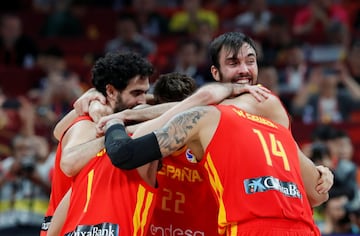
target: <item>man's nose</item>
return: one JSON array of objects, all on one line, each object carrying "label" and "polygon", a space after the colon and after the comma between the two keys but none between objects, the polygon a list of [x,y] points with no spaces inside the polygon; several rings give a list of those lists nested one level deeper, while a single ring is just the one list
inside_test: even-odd
[{"label": "man's nose", "polygon": [[137,99],[137,103],[138,105],[142,104],[146,104],[146,96],[144,93],[143,95],[139,95]]},{"label": "man's nose", "polygon": [[248,73],[249,69],[248,71],[248,66],[244,63],[239,63],[237,67],[237,73],[239,74]]}]

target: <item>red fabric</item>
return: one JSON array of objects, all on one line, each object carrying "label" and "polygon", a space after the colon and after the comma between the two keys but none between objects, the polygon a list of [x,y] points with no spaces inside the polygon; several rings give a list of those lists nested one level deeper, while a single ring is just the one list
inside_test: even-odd
[{"label": "red fabric", "polygon": [[[52,179],[51,190],[51,191],[48,208],[45,217],[51,217],[54,213],[58,205],[71,186],[71,178],[65,175],[60,168],[60,163],[62,151],[62,137],[59,142],[57,147],[55,161],[54,166],[51,172]],[[75,119],[68,128],[68,129],[76,123],[82,120],[91,120],[91,117],[87,116],[82,116]],[[40,236],[45,236],[47,233],[47,231],[41,230]]]},{"label": "red fabric", "polygon": [[102,235],[99,231],[104,230],[112,231],[110,235],[144,235],[149,226],[149,219],[151,218],[155,202],[155,189],[147,185],[140,176],[136,170],[124,171],[114,167],[111,162],[105,151],[103,150],[87,164],[73,180],[72,187],[72,191],[67,218],[64,224],[61,235],[75,231],[80,235],[95,231]]},{"label": "red fabric", "polygon": [[[223,106],[219,105],[218,108],[221,112],[221,118],[216,131],[206,150],[204,158],[201,162],[207,170],[210,182],[219,204],[219,231],[235,230],[239,233],[243,230],[242,223],[260,219],[272,221],[274,219],[285,219],[291,222],[302,222],[305,231],[312,231],[318,236],[318,230],[313,220],[311,208],[302,181],[296,144],[289,130],[266,119],[258,116],[249,114],[233,106]],[[256,230],[266,232],[269,228],[264,227]]]},{"label": "red fabric", "polygon": [[176,153],[163,159],[163,167],[158,173],[157,178],[159,186],[159,190],[156,200],[156,205],[148,234],[148,236],[156,235],[161,236],[166,232],[170,235],[217,235],[217,207],[216,202],[209,185],[207,177],[199,164],[194,163],[195,158],[188,148],[185,147]]}]

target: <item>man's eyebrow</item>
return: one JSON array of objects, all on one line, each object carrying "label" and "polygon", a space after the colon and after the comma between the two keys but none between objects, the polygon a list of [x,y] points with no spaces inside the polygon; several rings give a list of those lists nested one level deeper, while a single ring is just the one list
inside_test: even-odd
[{"label": "man's eyebrow", "polygon": [[[238,59],[237,54],[233,54],[233,55],[230,56],[229,54],[229,56],[224,59],[226,60],[231,60]],[[256,53],[252,52],[248,53],[245,57],[256,57]]]},{"label": "man's eyebrow", "polygon": [[144,90],[140,89],[136,89],[129,92],[132,93],[139,93],[139,92],[143,93],[147,93],[149,90],[150,89]]}]

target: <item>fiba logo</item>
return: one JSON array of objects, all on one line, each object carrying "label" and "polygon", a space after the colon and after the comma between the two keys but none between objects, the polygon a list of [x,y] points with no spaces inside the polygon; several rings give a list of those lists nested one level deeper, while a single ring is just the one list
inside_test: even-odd
[{"label": "fiba logo", "polygon": [[194,154],[192,154],[190,149],[187,149],[186,152],[186,158],[189,162],[193,163],[197,163],[197,160]]}]

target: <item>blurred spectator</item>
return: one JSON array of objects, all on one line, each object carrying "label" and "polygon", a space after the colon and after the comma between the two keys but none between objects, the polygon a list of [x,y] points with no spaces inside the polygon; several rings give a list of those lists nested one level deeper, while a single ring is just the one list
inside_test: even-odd
[{"label": "blurred spectator", "polygon": [[296,42],[292,42],[283,49],[283,53],[282,57],[283,63],[279,70],[279,94],[283,99],[287,101],[289,109],[292,102],[290,102],[293,98],[297,91],[303,87],[307,82],[310,70],[310,67],[305,57],[304,49],[301,44]]},{"label": "blurred spectator", "polygon": [[0,183],[2,183],[0,190],[0,202],[1,206],[0,213],[0,235],[27,236],[34,236],[39,235],[39,227],[42,222],[44,214],[47,208],[50,190],[49,172],[51,167],[51,163],[47,163],[48,148],[46,140],[39,136],[25,136],[17,135],[12,142],[12,155],[1,161],[1,166]]},{"label": "blurred spectator", "polygon": [[[323,67],[321,66],[314,68],[310,74],[309,81],[300,89],[299,89],[292,102],[292,111],[293,115],[301,119],[306,123],[337,123],[344,122],[350,119],[352,112],[360,109],[360,85],[356,83],[348,73],[345,67],[341,65],[334,67]],[[343,84],[344,88],[339,88],[340,84]]]},{"label": "blurred spectator", "polygon": [[0,64],[8,66],[17,66],[26,68],[30,68],[34,66],[36,59],[38,51],[37,45],[34,40],[27,36],[23,34],[22,29],[22,24],[21,20],[17,15],[9,14],[5,14],[1,17],[0,46]]},{"label": "blurred spectator", "polygon": [[132,0],[132,8],[134,12],[135,17],[140,28],[139,32],[146,37],[151,38],[162,37],[168,33],[168,19],[157,11],[158,7],[156,0]]},{"label": "blurred spectator", "polygon": [[358,235],[360,234],[360,208],[353,210],[349,210],[349,217],[351,222],[351,226],[352,232],[353,234]]},{"label": "blurred spectator", "polygon": [[82,94],[83,90],[80,78],[79,78],[78,74],[70,70],[67,65],[63,52],[57,46],[51,46],[40,54],[38,62],[41,69],[45,72],[45,76],[39,80],[39,84],[32,89],[29,93],[38,106],[37,113],[43,125],[47,127],[53,127],[54,123],[61,117],[72,109],[73,102]]},{"label": "blurred spectator", "polygon": [[278,77],[278,72],[276,67],[270,64],[262,62],[263,63],[259,63],[258,79],[258,83],[262,85],[271,90],[274,94],[279,95],[279,91],[278,82],[279,78]]},{"label": "blurred spectator", "polygon": [[339,159],[334,152],[339,146],[337,134],[338,130],[329,126],[319,126],[314,133],[315,142],[311,145],[310,158],[316,165],[322,165],[326,166],[332,170],[334,174],[334,185],[329,193],[330,197],[328,201],[323,205],[314,209],[314,219],[320,230],[323,234],[342,233],[348,233],[352,232],[350,220],[348,213],[349,210],[358,208],[360,202],[359,195],[358,196],[359,190],[355,182],[354,173],[355,165],[352,163],[346,160]]},{"label": "blurred spectator", "polygon": [[360,84],[360,38],[353,40],[353,41],[348,51],[348,54],[346,59],[349,70],[350,73],[357,83]]},{"label": "blurred spectator", "polygon": [[215,36],[215,31],[211,26],[209,22],[205,21],[200,21],[198,24],[198,30],[190,34],[190,38],[192,38],[196,40],[200,43],[199,58],[199,63],[205,66],[205,65],[209,65],[209,68],[211,63],[210,60],[210,56],[208,53],[208,48],[211,42]]},{"label": "blurred spectator", "polygon": [[247,7],[245,11],[236,16],[234,20],[234,26],[237,31],[241,31],[247,34],[249,34],[256,38],[263,36],[268,29],[269,23],[272,16],[271,12],[268,8],[266,0],[248,0],[246,4]]},{"label": "blurred spectator", "polygon": [[79,36],[83,35],[84,30],[82,24],[76,16],[72,11],[71,0],[69,1],[55,1],[52,8],[51,7],[50,12],[41,29],[40,34],[41,36],[50,37],[72,37]]},{"label": "blurred spectator", "polygon": [[[345,159],[344,154],[348,155],[352,153],[352,148],[351,141],[349,145],[344,145],[344,141],[349,142],[349,137],[345,132],[330,125],[320,125],[314,130],[313,135],[314,142],[310,156],[315,163],[327,166],[327,167],[333,171],[334,177],[334,184],[329,192],[331,194],[337,196],[343,195],[347,196],[348,201],[346,205],[348,209],[357,209],[360,205],[360,196],[359,187],[357,183],[357,167],[351,160]],[[320,145],[326,145],[324,147]]]},{"label": "blurred spectator", "polygon": [[11,141],[17,134],[21,134],[27,136],[34,135],[35,131],[35,108],[33,104],[28,99],[24,97],[12,98],[6,97],[0,90],[0,155],[0,160],[10,155],[11,154],[10,145]]},{"label": "blurred spectator", "polygon": [[349,16],[348,12],[339,4],[338,4],[333,0],[310,0],[309,4],[304,7],[297,12],[295,16],[293,28],[293,32],[296,36],[300,36],[304,40],[315,44],[334,43],[333,40],[336,39],[337,43],[344,45],[348,45],[349,41],[349,31],[350,27]]},{"label": "blurred spectator", "polygon": [[199,22],[205,21],[209,23],[214,30],[218,30],[219,25],[219,21],[218,16],[216,12],[208,9],[205,9],[202,5],[202,0],[192,0],[190,1],[186,0],[182,0],[181,9],[173,14],[170,20],[169,27],[170,32],[175,33],[184,33],[188,34],[197,31]]},{"label": "blurred spectator", "polygon": [[137,23],[134,15],[132,14],[120,13],[116,23],[116,32],[117,34],[115,38],[107,42],[105,46],[105,53],[109,52],[124,51],[131,51],[136,52],[143,56],[143,57],[147,57],[151,55],[151,54],[155,54],[157,49],[157,45],[153,42],[147,38],[142,35],[139,31],[139,27]]},{"label": "blurred spectator", "polygon": [[[353,159],[354,149],[353,144],[350,137],[345,130],[337,129],[335,134],[334,141],[334,146],[333,151],[334,155],[338,157],[337,162],[338,160],[337,167],[334,174],[336,175],[335,180],[340,180],[340,185],[346,181],[348,182],[346,188],[353,189],[354,193],[353,197],[349,196],[349,202],[347,205],[348,208],[352,210],[356,209],[360,207],[360,187],[357,182],[357,175],[359,168],[354,164]],[[335,187],[334,192],[337,191]]]},{"label": "blurred spectator", "polygon": [[175,56],[171,62],[169,68],[166,68],[163,73],[176,72],[181,73],[193,78],[196,82],[196,86],[200,86],[210,81],[212,81],[210,72],[209,68],[203,66],[200,62],[200,54],[199,54],[201,47],[200,43],[196,39],[187,38],[185,39],[181,39],[178,41],[178,45],[176,49]]},{"label": "blurred spectator", "polygon": [[347,214],[346,209],[346,204],[348,200],[345,195],[341,195],[337,196],[330,195],[329,200],[322,205],[323,210],[322,215],[322,219],[317,221],[318,226],[322,235],[339,234],[351,233],[350,222],[346,218]]},{"label": "blurred spectator", "polygon": [[334,164],[332,161],[330,149],[323,141],[319,140],[315,140],[310,146],[309,158],[316,164],[314,165],[323,165],[327,167],[331,170],[335,169],[334,168]]},{"label": "blurred spectator", "polygon": [[260,42],[263,49],[263,60],[276,66],[282,66],[284,62],[284,50],[288,45],[292,43],[292,37],[291,32],[289,28],[289,24],[286,18],[282,16],[278,15],[272,15],[269,24],[268,29],[263,37]]}]

